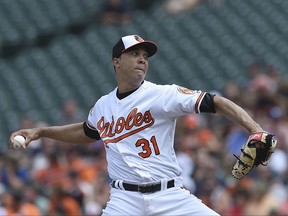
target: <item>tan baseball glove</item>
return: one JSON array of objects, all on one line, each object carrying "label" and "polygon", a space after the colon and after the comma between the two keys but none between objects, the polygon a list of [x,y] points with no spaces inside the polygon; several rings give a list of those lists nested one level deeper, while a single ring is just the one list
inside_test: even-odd
[{"label": "tan baseball glove", "polygon": [[274,151],[275,148],[277,143],[277,140],[273,139],[273,135],[266,132],[258,132],[250,135],[247,141],[242,147],[240,156],[233,155],[237,158],[237,161],[232,170],[232,176],[237,179],[241,179],[250,172],[251,169],[256,166],[256,167],[261,164],[262,165],[266,166],[269,159]]}]

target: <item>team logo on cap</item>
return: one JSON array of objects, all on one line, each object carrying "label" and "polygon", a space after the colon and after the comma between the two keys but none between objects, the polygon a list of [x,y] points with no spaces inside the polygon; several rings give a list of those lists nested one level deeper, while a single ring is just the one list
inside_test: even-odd
[{"label": "team logo on cap", "polygon": [[139,42],[144,42],[144,38],[143,40],[140,36],[136,35],[134,36],[135,40],[137,40]]}]

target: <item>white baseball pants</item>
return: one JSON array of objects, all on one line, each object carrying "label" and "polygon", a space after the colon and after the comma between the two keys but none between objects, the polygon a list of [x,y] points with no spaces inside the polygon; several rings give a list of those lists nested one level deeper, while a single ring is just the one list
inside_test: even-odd
[{"label": "white baseball pants", "polygon": [[146,216],[154,215],[152,216],[163,215],[167,216],[169,215],[173,216],[177,215],[198,216],[219,216],[219,214],[214,211],[206,206],[202,201],[193,195],[187,190],[183,188],[179,187],[174,187],[168,189],[152,193],[144,193],[127,191],[115,188],[111,188],[110,197],[106,207],[103,211],[103,216],[112,215],[119,216],[123,215],[127,216],[128,215]]}]

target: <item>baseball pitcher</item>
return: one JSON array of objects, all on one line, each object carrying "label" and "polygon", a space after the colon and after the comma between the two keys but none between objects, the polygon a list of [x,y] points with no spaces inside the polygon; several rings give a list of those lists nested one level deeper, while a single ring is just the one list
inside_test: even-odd
[{"label": "baseball pitcher", "polygon": [[219,113],[245,128],[251,135],[247,143],[243,145],[242,152],[232,170],[232,175],[239,180],[255,166],[267,162],[277,144],[272,135],[266,132],[240,107],[231,101],[223,97],[213,95],[203,91],[192,90],[176,85],[158,85],[145,80],[149,65],[149,58],[157,52],[157,46],[154,42],[145,40],[137,35],[129,35],[121,38],[114,46],[112,52],[112,60],[118,85],[114,90],[99,99],[90,111],[86,122],[68,125],[36,128],[20,130],[11,134],[10,141],[11,145],[14,136],[21,135],[26,138],[25,147],[33,140],[45,137],[72,143],[89,143],[96,140],[102,139],[105,146],[109,174],[112,180],[110,198],[106,207],[103,211],[103,215],[193,215],[197,216],[218,215],[187,190],[182,187],[181,169],[178,165],[173,147],[176,121],[178,117],[188,114]]}]

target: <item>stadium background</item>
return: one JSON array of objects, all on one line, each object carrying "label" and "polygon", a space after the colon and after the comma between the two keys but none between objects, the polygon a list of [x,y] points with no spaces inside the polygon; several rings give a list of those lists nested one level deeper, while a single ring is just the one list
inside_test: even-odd
[{"label": "stadium background", "polygon": [[[99,18],[102,8],[103,0],[0,0],[0,117],[1,171],[5,170],[5,158],[16,158],[7,147],[10,132],[23,127],[23,121],[27,118],[35,123],[51,125],[63,123],[63,103],[68,100],[73,100],[77,106],[79,117],[85,120],[88,111],[99,97],[115,88],[116,84],[111,61],[111,46],[124,34],[138,34],[149,40],[157,41],[159,52],[155,58],[151,58],[148,79],[161,84],[174,83],[193,89],[199,89],[229,96],[226,87],[232,82],[242,91],[247,90],[253,78],[250,69],[255,65],[264,74],[276,70],[276,87],[267,82],[268,88],[274,87],[278,90],[273,95],[283,101],[273,101],[273,112],[258,112],[272,116],[273,123],[266,123],[269,130],[279,116],[287,122],[287,91],[288,47],[288,0],[255,0],[251,1],[235,0],[202,0],[191,10],[170,15],[164,8],[165,1],[148,1],[144,4],[138,1],[128,0],[133,21],[127,24],[111,25],[100,24]],[[272,173],[279,177],[282,188],[287,191],[287,167],[279,173],[272,169]],[[222,132],[229,124],[221,119],[221,132],[215,132],[215,137],[220,136],[219,141],[228,142],[229,134]],[[282,139],[281,149],[287,165],[287,136]],[[199,127],[203,126],[198,121],[210,122],[207,120],[191,119],[182,120],[185,128],[185,121],[195,124]],[[37,146],[29,152],[29,156],[34,157],[41,147]],[[233,98],[242,105],[247,105],[245,99]],[[2,192],[12,188],[2,183]],[[260,122],[267,122],[262,120],[256,112],[256,116]],[[24,152],[18,152],[18,157],[23,157]],[[64,148],[59,152],[63,153],[67,146],[63,144]],[[95,152],[101,154],[97,146]],[[226,177],[221,180],[221,185],[228,186],[222,182]],[[220,163],[218,158],[215,163]],[[227,154],[233,154],[227,150]],[[217,130],[216,126],[212,129]]]}]

